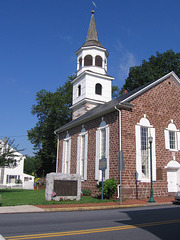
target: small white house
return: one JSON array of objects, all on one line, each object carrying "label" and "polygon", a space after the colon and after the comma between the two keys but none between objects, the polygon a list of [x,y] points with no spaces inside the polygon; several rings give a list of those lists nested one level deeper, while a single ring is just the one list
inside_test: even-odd
[{"label": "small white house", "polygon": [[[0,170],[0,188],[18,188],[29,189],[33,189],[34,180],[34,176],[29,175],[24,173],[23,171],[24,169],[24,161],[26,157],[21,154],[22,153],[16,152],[14,153],[15,157],[15,162],[9,166],[1,167]],[[2,153],[4,144],[4,141],[0,140],[0,145],[1,147],[0,152],[1,150],[0,154]]]}]

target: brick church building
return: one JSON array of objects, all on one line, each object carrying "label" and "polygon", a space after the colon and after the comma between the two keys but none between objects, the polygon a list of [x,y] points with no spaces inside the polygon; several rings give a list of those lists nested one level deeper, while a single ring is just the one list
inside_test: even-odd
[{"label": "brick church building", "polygon": [[167,196],[179,190],[180,190],[180,79],[173,71],[161,78],[132,91],[122,95],[116,99],[111,100],[113,78],[107,74],[107,62],[108,52],[99,41],[96,28],[94,16],[94,12],[92,12],[89,28],[86,41],[76,53],[77,57],[77,75],[73,82],[73,96],[72,107],[73,117],[72,121],[56,130],[55,132],[58,136],[58,142],[56,170],[57,173],[79,174],[82,180],[82,189],[90,189],[95,194],[97,190],[96,184],[103,179],[99,167],[99,160],[103,158],[107,159],[107,169],[105,170],[104,179],[114,178],[119,183],[120,179],[120,175],[118,167],[118,153],[123,151],[124,168],[121,172],[122,185],[122,194],[123,198],[140,198],[149,197],[150,193],[150,150],[149,137],[152,136],[152,172],[154,196]]}]

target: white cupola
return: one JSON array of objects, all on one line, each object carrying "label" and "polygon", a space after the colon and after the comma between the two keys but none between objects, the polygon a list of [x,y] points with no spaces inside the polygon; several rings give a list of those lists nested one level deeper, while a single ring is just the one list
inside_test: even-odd
[{"label": "white cupola", "polygon": [[86,41],[82,46],[76,53],[77,57],[77,74],[76,78],[72,81],[73,87],[73,100],[71,109],[73,110],[73,119],[77,118],[85,113],[89,110],[95,107],[100,104],[104,104],[112,99],[112,80],[115,79],[107,74],[107,60],[108,54],[107,50],[103,47],[99,41],[96,28],[94,15],[94,11],[92,11],[91,19],[90,22],[87,36]]}]

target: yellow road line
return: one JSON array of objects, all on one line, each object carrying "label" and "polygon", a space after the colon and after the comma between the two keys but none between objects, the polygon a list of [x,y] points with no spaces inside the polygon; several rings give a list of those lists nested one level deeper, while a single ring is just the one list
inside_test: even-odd
[{"label": "yellow road line", "polygon": [[131,229],[136,228],[140,228],[153,226],[169,224],[176,223],[180,222],[180,219],[174,219],[176,220],[171,220],[156,222],[143,223],[141,224],[129,225],[113,227],[103,228],[91,229],[74,231],[60,232],[53,233],[35,234],[30,235],[14,236],[6,237],[6,239],[11,240],[15,240],[34,239],[51,237],[67,236],[72,235],[77,235],[86,234],[103,232],[114,231]]}]

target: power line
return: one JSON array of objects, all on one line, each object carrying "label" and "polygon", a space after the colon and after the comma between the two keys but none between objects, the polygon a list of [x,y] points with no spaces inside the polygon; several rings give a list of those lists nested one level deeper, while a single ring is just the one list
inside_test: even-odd
[{"label": "power line", "polygon": [[23,135],[11,136],[3,135],[5,136],[0,136],[0,137],[4,137],[2,138],[6,137],[10,138],[11,137],[27,137],[27,135]]}]

